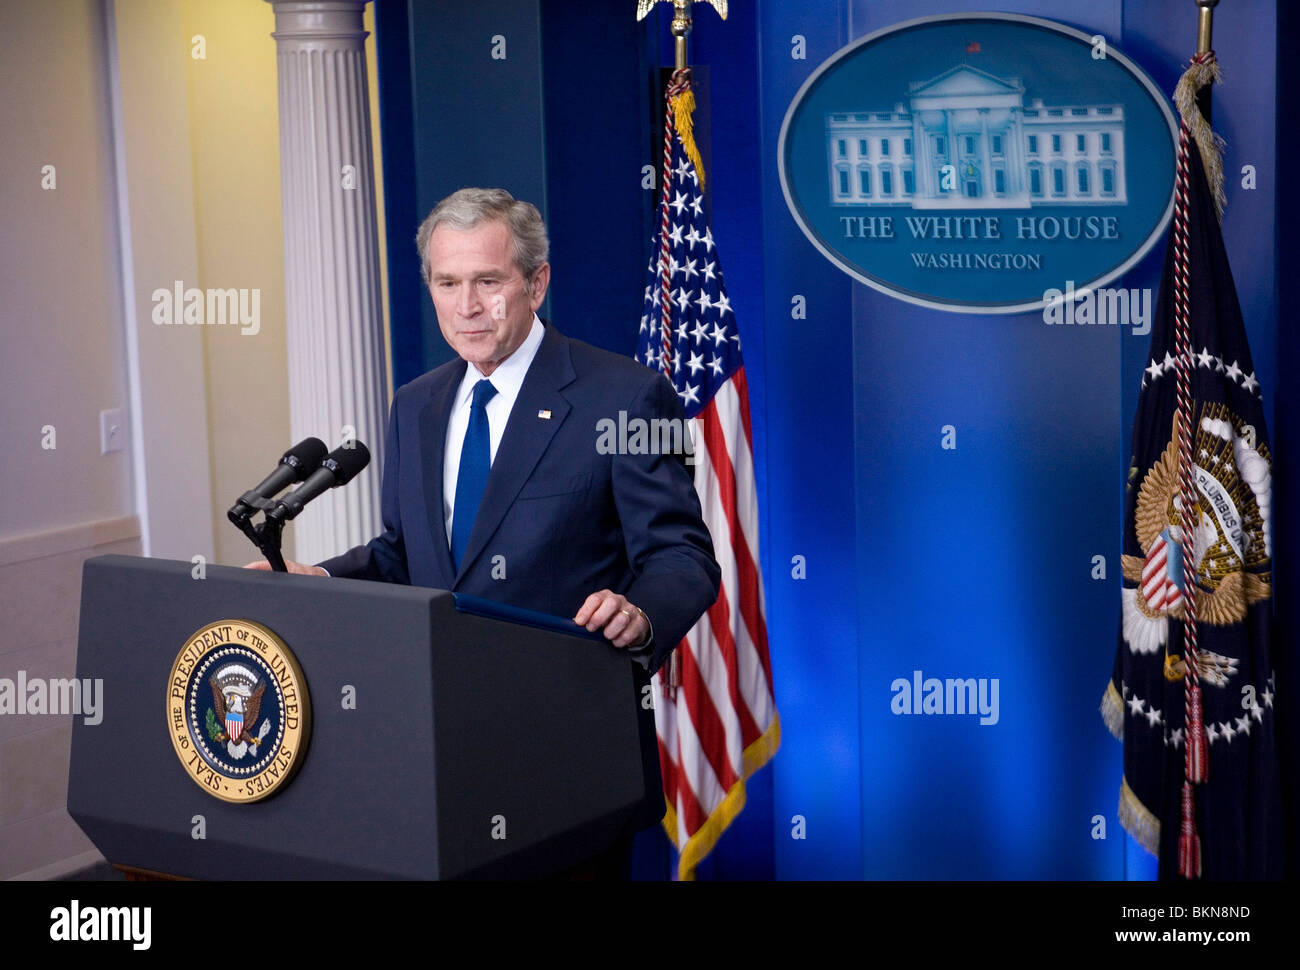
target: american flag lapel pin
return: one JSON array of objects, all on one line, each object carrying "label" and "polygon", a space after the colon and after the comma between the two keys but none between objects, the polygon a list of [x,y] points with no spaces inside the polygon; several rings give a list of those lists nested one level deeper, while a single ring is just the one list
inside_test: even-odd
[{"label": "american flag lapel pin", "polygon": [[552,416],[551,410],[547,409],[543,409],[538,411],[537,416],[539,419],[550,420]]}]

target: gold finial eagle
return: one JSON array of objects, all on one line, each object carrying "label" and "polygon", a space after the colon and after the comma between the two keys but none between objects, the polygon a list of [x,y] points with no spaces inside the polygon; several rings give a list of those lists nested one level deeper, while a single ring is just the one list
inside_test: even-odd
[{"label": "gold finial eagle", "polygon": [[[638,0],[637,15],[637,21],[643,20],[657,2],[671,2],[676,7],[689,8],[690,0]],[[701,0],[711,4],[724,21],[727,16],[727,0]]]}]

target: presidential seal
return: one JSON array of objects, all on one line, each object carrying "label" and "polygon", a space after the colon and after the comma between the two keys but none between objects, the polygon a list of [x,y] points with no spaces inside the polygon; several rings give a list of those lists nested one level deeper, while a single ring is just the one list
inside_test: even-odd
[{"label": "presidential seal", "polygon": [[270,630],[249,620],[230,619],[206,625],[189,637],[177,656],[168,679],[166,702],[168,725],[174,750],[190,778],[212,796],[228,802],[247,803],[264,799],[285,785],[300,767],[310,732],[310,702],[302,670],[284,642]]}]

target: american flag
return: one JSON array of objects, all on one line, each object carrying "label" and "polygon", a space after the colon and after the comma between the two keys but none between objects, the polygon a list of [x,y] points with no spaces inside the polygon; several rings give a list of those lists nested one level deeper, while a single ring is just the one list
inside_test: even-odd
[{"label": "american flag", "polygon": [[759,534],[748,394],[737,322],[725,290],[718,252],[704,210],[704,189],[689,121],[693,102],[687,73],[679,71],[670,84],[660,216],[640,326],[637,359],[667,375],[679,394],[693,435],[695,483],[722,575],[719,597],[654,677],[656,727],[666,803],[665,828],[678,851],[678,878],[688,879],[744,805],[746,779],[771,759],[779,744],[779,722],[774,700],[759,557]]}]

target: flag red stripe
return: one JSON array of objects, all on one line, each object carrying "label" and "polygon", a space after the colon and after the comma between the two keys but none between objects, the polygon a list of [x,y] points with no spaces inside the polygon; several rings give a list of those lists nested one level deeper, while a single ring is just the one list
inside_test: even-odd
[{"label": "flag red stripe", "polygon": [[718,489],[730,527],[731,543],[736,562],[740,611],[751,640],[759,650],[767,680],[771,684],[770,660],[767,656],[765,626],[759,610],[757,565],[737,516],[736,501],[736,484],[733,470],[720,424],[714,398],[701,413],[706,446],[718,483]]},{"label": "flag red stripe", "polygon": [[662,736],[658,736],[657,740],[662,782],[665,798],[669,804],[676,806],[680,772],[676,765],[671,758]]},{"label": "flag red stripe", "polygon": [[747,744],[760,735],[761,731],[756,724],[747,704],[739,692],[739,681],[735,639],[732,633],[730,615],[731,610],[726,588],[722,588],[715,602],[706,613],[712,638],[726,665],[731,703],[740,724],[742,743]]},{"label": "flag red stripe", "polygon": [[707,688],[692,651],[686,649],[682,654],[682,693],[691,716],[704,754],[724,792],[729,790],[739,778],[727,751],[726,730]]},{"label": "flag red stripe", "polygon": [[[755,573],[752,587],[742,584],[741,595],[742,613],[745,617],[751,641],[760,658],[769,693],[772,693],[772,678],[765,623],[762,613],[761,589],[757,575],[757,560],[748,549],[747,538],[744,544],[746,564],[753,567]],[[736,395],[741,419],[744,426],[751,471],[753,466],[752,434],[750,424],[747,384],[743,366],[733,374],[732,381]],[[733,528],[739,527],[735,510],[730,513]],[[732,496],[736,495],[733,470]],[[757,528],[757,508],[753,528]]]},{"label": "flag red stripe", "polygon": [[746,442],[752,456],[753,453],[753,439],[749,406],[747,380],[743,364],[732,376],[731,380],[735,388],[739,403],[740,412],[745,434]]},{"label": "flag red stripe", "polygon": [[[679,824],[684,821],[684,827],[688,834],[694,834],[704,825],[709,815],[700,804],[691,785],[690,779],[683,777],[678,785],[674,803],[679,817]],[[682,763],[679,734],[678,749],[678,764]]]},{"label": "flag red stripe", "polygon": [[[742,607],[741,617],[745,620],[751,643],[758,643],[753,634],[753,624],[745,614],[746,605],[750,616],[756,616],[758,604],[755,585],[746,604],[746,574],[753,574],[754,564],[735,514],[735,489],[733,472],[718,421],[716,403],[712,399],[701,413],[701,433],[709,460],[702,468],[702,475],[712,471],[717,486],[712,490],[717,496],[727,522],[727,534]],[[732,631],[730,598],[725,582],[714,604],[707,613],[711,633],[727,666],[729,695],[740,722],[742,744],[747,745],[762,734],[740,689],[738,646]]]}]

